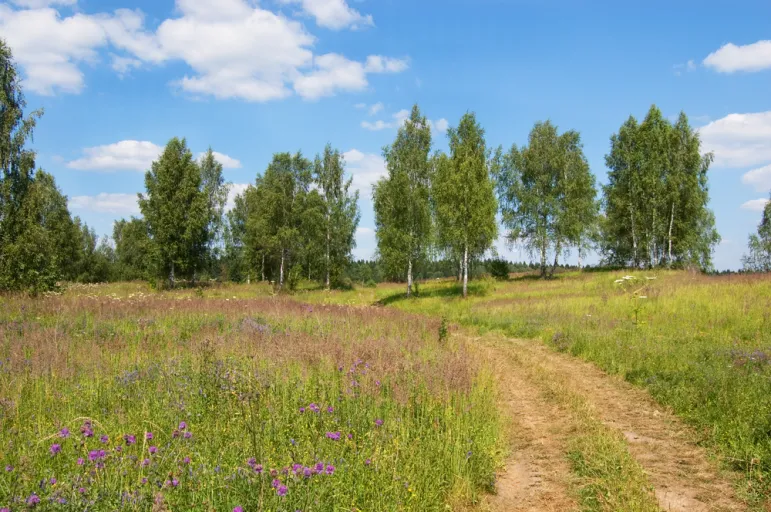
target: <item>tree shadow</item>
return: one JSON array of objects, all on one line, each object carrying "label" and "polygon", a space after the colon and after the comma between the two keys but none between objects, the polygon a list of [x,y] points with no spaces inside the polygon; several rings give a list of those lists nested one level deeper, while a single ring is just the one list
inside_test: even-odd
[{"label": "tree shadow", "polygon": [[[407,300],[417,300],[429,298],[447,298],[462,297],[463,288],[461,284],[456,283],[448,286],[435,287],[427,288],[421,287],[418,293],[413,294],[411,297],[407,297],[406,292],[402,291],[383,298],[373,303],[373,306],[387,306],[399,302]],[[483,283],[468,283],[468,297],[474,296],[478,297],[487,295],[488,287]]]}]

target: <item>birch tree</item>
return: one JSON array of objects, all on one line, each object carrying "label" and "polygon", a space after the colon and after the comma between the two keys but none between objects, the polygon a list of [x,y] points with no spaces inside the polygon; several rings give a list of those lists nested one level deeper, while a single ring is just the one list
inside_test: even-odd
[{"label": "birch tree", "polygon": [[439,154],[434,158],[435,172],[432,183],[432,193],[438,232],[437,238],[448,254],[460,255],[463,296],[467,298],[468,288],[469,260],[483,255],[492,245],[498,234],[496,219],[497,204],[490,170],[484,132],[473,113],[467,113],[461,119],[458,127],[448,129],[450,155]]},{"label": "birch tree", "polygon": [[385,267],[391,272],[397,272],[407,277],[407,296],[411,296],[413,285],[413,274],[418,263],[425,259],[431,234],[431,208],[430,204],[431,170],[429,155],[431,150],[431,128],[417,105],[412,108],[410,116],[400,128],[394,142],[383,150],[388,172],[373,188],[373,203],[377,230],[376,235],[379,255]]},{"label": "birch tree", "polygon": [[[351,253],[355,245],[355,234],[360,218],[358,203],[358,191],[351,192],[352,178],[345,180],[345,162],[340,152],[327,145],[322,156],[317,156],[314,165],[314,181],[323,200],[324,270],[324,285],[329,290],[334,281],[339,281],[351,258]],[[309,226],[305,232],[314,233],[313,226]],[[315,247],[308,252],[316,252]]]},{"label": "birch tree", "polygon": [[766,204],[764,208],[761,221],[758,227],[757,234],[752,234],[749,239],[748,252],[742,259],[745,270],[755,272],[771,272],[771,199]]},{"label": "birch tree", "polygon": [[223,165],[217,161],[212,149],[210,147],[200,160],[201,182],[201,187],[207,199],[208,220],[207,229],[207,258],[210,271],[214,269],[213,263],[219,258],[223,241],[224,219],[224,212],[230,186],[224,179],[223,170]]},{"label": "birch tree", "polygon": [[[497,164],[496,181],[504,226],[510,230],[506,237],[511,243],[522,241],[529,251],[540,255],[541,277],[553,276],[560,257],[570,247],[582,248],[596,221],[598,210],[595,181],[583,152],[579,134],[575,131],[569,131],[560,135],[556,126],[548,122],[536,124],[530,133],[528,145],[519,149],[515,144],[507,154],[496,157]],[[548,268],[547,257],[553,255],[553,264]]]}]

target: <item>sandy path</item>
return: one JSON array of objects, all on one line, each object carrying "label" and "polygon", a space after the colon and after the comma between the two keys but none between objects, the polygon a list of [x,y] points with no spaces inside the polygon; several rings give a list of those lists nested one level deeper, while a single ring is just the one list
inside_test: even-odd
[{"label": "sandy path", "polygon": [[568,415],[560,413],[559,407],[550,402],[539,385],[527,376],[532,373],[522,365],[535,366],[566,383],[572,392],[581,396],[591,408],[592,414],[606,426],[622,433],[627,442],[629,452],[643,468],[653,488],[662,511],[727,511],[746,510],[746,506],[736,498],[730,475],[720,470],[703,449],[695,445],[693,432],[673,415],[660,406],[643,390],[636,388],[619,378],[605,374],[592,365],[573,357],[555,352],[535,341],[511,339],[493,335],[473,339],[495,367],[500,383],[502,406],[506,408],[512,423],[512,454],[498,480],[498,495],[488,501],[492,510],[528,511],[543,510],[575,510],[577,506],[570,488],[572,476],[565,455],[572,428]]}]

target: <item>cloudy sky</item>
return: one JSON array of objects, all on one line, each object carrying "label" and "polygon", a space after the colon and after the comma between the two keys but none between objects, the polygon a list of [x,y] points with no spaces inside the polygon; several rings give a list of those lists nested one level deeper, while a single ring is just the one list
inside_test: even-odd
[{"label": "cloudy sky", "polygon": [[[654,102],[672,119],[683,109],[700,129],[705,147],[717,156],[710,177],[712,202],[723,242],[715,254],[717,268],[738,268],[749,232],[754,232],[771,185],[771,5],[766,1],[715,2],[687,0],[638,2],[554,0],[71,0],[0,0],[0,35],[7,40],[22,71],[29,107],[46,109],[34,139],[39,165],[53,174],[70,201],[71,210],[103,234],[109,234],[114,219],[138,213],[135,194],[143,190],[143,173],[172,136],[186,137],[193,152],[214,148],[237,192],[265,168],[273,152],[301,150],[311,157],[328,142],[346,153],[347,167],[361,193],[362,221],[355,255],[369,258],[375,249],[370,187],[384,171],[380,148],[391,140],[410,106],[417,101],[431,120],[437,149],[446,149],[445,133],[468,109],[476,112],[491,146],[523,144],[534,121],[550,119],[561,128],[581,131],[587,156],[600,184],[606,181],[604,162],[610,136],[631,113],[640,119]],[[503,255],[521,260],[527,256],[514,248]]]}]

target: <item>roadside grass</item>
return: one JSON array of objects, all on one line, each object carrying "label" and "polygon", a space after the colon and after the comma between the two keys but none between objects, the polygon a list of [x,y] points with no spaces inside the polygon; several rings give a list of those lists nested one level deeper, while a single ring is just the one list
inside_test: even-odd
[{"label": "roadside grass", "polygon": [[142,283],[70,288],[64,295],[32,299],[15,296],[0,296],[0,508],[62,510],[322,510],[443,510],[471,505],[494,486],[495,469],[500,462],[501,436],[493,379],[468,345],[458,340],[438,341],[439,321],[389,308],[374,311],[344,306],[307,305],[282,297],[268,298],[269,289],[263,285],[212,287],[203,291],[153,292]]},{"label": "roadside grass", "polygon": [[554,348],[583,358],[646,389],[661,403],[667,405],[698,430],[700,441],[713,447],[725,465],[746,475],[742,492],[752,503],[765,502],[771,495],[771,310],[771,275],[708,276],[687,272],[667,271],[659,272],[632,272],[633,279],[624,280],[626,272],[567,273],[546,281],[523,277],[506,282],[475,281],[468,301],[460,298],[458,286],[451,282],[423,283],[420,297],[406,300],[401,289],[360,290],[330,294],[311,292],[303,300],[331,303],[387,303],[402,310],[443,318],[484,331],[498,331],[513,337],[537,338]]}]

